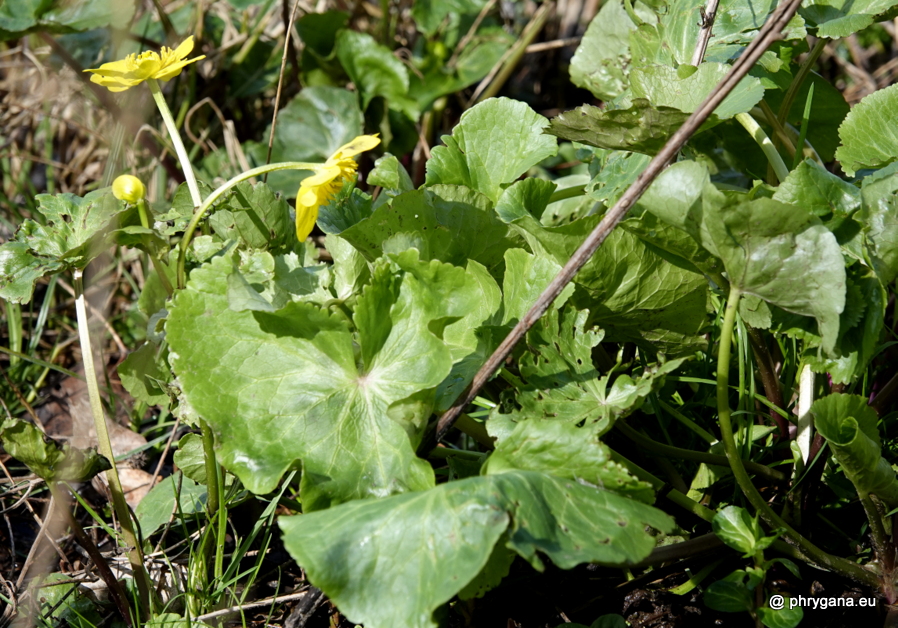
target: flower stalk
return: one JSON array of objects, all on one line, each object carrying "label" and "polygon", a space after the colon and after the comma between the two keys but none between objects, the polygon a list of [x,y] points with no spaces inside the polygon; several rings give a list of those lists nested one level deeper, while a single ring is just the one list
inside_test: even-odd
[{"label": "flower stalk", "polygon": [[144,567],[144,558],[139,540],[117,471],[99,389],[93,356],[83,284],[83,269],[76,269],[73,274],[73,285],[76,297],[75,302],[77,322],[86,382],[98,443],[99,452],[111,462],[111,468],[105,472],[115,513],[119,520],[123,539],[127,547],[128,557],[139,593],[142,608],[150,609],[151,589],[149,579]]}]

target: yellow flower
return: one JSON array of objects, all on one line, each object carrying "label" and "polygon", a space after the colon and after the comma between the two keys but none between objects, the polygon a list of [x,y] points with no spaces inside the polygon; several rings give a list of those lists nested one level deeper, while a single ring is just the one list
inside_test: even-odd
[{"label": "yellow flower", "polygon": [[205,54],[185,61],[185,57],[192,51],[194,46],[193,38],[191,35],[174,50],[162,46],[161,52],[147,51],[140,54],[130,54],[125,59],[104,64],[99,69],[89,69],[84,71],[94,73],[91,77],[91,81],[106,87],[113,92],[119,92],[124,91],[149,79],[155,79],[167,81],[178,75],[183,67],[198,60],[205,59]]},{"label": "yellow flower", "polygon": [[352,178],[357,170],[357,165],[352,157],[365,151],[370,150],[380,143],[380,139],[375,135],[363,135],[342,146],[321,166],[316,169],[314,174],[302,181],[296,200],[296,231],[298,240],[304,241],[311,232],[317,219],[320,206],[327,204],[342,187],[345,180]]},{"label": "yellow flower", "polygon": [[145,198],[146,194],[146,188],[139,178],[129,175],[121,175],[115,179],[112,185],[112,189],[113,195],[118,199],[133,204]]}]

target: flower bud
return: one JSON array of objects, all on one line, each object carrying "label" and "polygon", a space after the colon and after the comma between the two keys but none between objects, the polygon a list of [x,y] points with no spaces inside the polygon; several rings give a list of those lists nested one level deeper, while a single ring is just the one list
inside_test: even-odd
[{"label": "flower bud", "polygon": [[130,175],[121,175],[114,180],[112,187],[113,195],[118,199],[134,204],[143,199],[146,194],[146,189],[143,183],[137,177]]}]

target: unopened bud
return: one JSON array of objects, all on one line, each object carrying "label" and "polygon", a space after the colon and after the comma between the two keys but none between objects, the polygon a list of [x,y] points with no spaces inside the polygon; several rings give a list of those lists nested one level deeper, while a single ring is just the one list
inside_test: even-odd
[{"label": "unopened bud", "polygon": [[131,175],[121,175],[114,180],[112,187],[113,195],[118,199],[130,203],[135,204],[146,196],[146,188],[139,178]]}]

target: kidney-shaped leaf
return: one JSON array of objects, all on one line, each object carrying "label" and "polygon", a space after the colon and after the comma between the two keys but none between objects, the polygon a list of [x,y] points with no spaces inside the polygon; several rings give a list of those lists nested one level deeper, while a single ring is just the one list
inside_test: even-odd
[{"label": "kidney-shaped leaf", "polygon": [[307,511],[348,500],[429,488],[434,482],[430,466],[415,456],[412,439],[420,435],[421,421],[431,410],[425,393],[444,380],[452,365],[449,350],[428,326],[435,321],[462,316],[473,307],[476,294],[466,283],[465,270],[436,262],[418,262],[415,250],[397,258],[398,272],[382,262],[359,299],[354,313],[358,350],[346,319],[309,303],[295,302],[274,313],[230,310],[228,305],[227,278],[232,269],[231,259],[219,258],[192,273],[188,287],[175,298],[167,325],[175,370],[189,402],[212,426],[219,436],[221,461],[254,493],[273,491],[283,472],[302,459],[302,500]]},{"label": "kidney-shaped leaf", "polygon": [[540,552],[560,567],[566,569],[587,561],[620,566],[642,560],[654,547],[654,538],[644,530],[646,525],[664,531],[672,529],[673,521],[659,510],[612,493],[536,472],[514,471],[448,483],[424,492],[399,495],[385,499],[350,502],[321,512],[279,519],[287,549],[307,572],[311,582],[324,591],[350,620],[372,628],[434,628],[433,611],[457,593],[482,570],[499,538],[507,532],[507,546],[541,569]]},{"label": "kidney-shaped leaf", "polygon": [[427,166],[426,182],[428,186],[440,183],[465,185],[485,195],[495,202],[504,186],[514,181],[531,167],[557,152],[556,139],[541,133],[549,122],[524,103],[504,98],[495,98],[483,102],[465,112],[450,136],[443,136],[444,146],[434,148]]},{"label": "kidney-shaped leaf", "polygon": [[850,176],[862,168],[880,168],[898,160],[898,85],[893,85],[868,95],[850,111],[839,128],[839,134],[842,144],[836,151],[836,157],[840,162],[844,171]]}]

